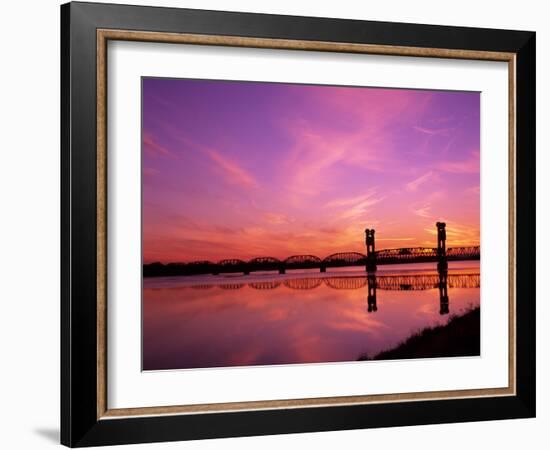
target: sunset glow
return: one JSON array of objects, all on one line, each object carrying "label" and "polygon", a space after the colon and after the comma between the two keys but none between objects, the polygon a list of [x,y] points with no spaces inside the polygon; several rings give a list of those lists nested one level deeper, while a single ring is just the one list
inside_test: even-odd
[{"label": "sunset glow", "polygon": [[143,183],[143,262],[177,262],[270,256],[282,258],[297,254],[312,254],[321,257],[344,251],[365,252],[364,228],[375,228],[377,249],[400,247],[436,247],[436,221],[447,222],[447,247],[479,245],[480,231],[480,97],[478,92],[459,92],[301,85],[291,84],[143,78],[142,177]]}]

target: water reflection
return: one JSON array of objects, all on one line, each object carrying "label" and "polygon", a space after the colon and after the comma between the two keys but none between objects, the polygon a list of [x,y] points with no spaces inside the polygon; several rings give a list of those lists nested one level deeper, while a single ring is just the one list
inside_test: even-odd
[{"label": "water reflection", "polygon": [[[449,314],[449,308],[448,285],[448,273],[446,268],[442,270],[439,268],[438,272],[439,280],[438,289],[439,287],[440,307],[440,315]],[[479,287],[479,275],[478,278],[477,287]]]},{"label": "water reflection", "polygon": [[[176,283],[177,285],[196,289],[214,289],[233,290],[240,289],[246,286],[258,290],[269,290],[281,287],[296,290],[312,290],[323,284],[332,289],[343,290],[361,289],[372,285],[372,288],[386,290],[424,290],[440,288],[445,288],[445,294],[448,285],[452,288],[479,288],[480,282],[480,274],[470,273],[451,275],[443,272],[438,274],[406,275],[395,275],[375,276],[377,274],[312,277],[299,277],[282,280],[259,280],[247,282],[244,278],[230,282],[226,281],[215,283]],[[154,287],[158,279],[148,280],[147,287]]]},{"label": "water reflection", "polygon": [[333,273],[259,274],[252,276],[166,278],[146,280],[144,284],[143,333],[143,366],[144,370],[347,361],[354,361],[361,354],[375,354],[393,347],[416,331],[432,325],[445,325],[452,314],[460,315],[469,309],[479,306],[479,263],[450,267],[448,271],[419,270],[379,271],[377,275],[345,271]]},{"label": "water reflection", "polygon": [[377,310],[376,297],[376,291],[377,287],[376,282],[376,276],[372,273],[368,275],[368,308],[367,310],[369,313],[378,311]]}]

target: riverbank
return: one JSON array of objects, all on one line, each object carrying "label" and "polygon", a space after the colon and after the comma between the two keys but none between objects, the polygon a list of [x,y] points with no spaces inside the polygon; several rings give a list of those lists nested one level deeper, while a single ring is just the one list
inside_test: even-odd
[{"label": "riverbank", "polygon": [[361,355],[357,360],[384,360],[443,357],[474,356],[480,355],[480,308],[477,307],[460,316],[453,316],[446,325],[425,328],[412,335],[393,349],[381,352],[372,357]]}]

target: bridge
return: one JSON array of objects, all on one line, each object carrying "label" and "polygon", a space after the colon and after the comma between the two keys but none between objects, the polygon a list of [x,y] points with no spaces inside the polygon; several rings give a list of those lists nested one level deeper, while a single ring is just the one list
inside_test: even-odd
[{"label": "bridge", "polygon": [[247,275],[253,272],[265,272],[274,271],[283,274],[290,270],[319,269],[320,272],[325,272],[330,268],[360,266],[364,266],[368,273],[375,273],[378,265],[421,263],[436,262],[438,271],[446,271],[448,261],[471,260],[480,260],[480,246],[446,248],[446,238],[445,223],[437,222],[437,248],[423,247],[401,248],[375,250],[375,230],[371,229],[365,230],[366,237],[365,242],[367,250],[366,254],[357,252],[344,252],[331,254],[323,258],[313,255],[293,255],[283,259],[268,256],[258,257],[249,260],[235,259],[224,259],[216,262],[208,261],[196,261],[188,263],[172,263],[166,264],[158,263],[146,264],[143,268],[143,277],[193,275],[205,274],[242,273]]},{"label": "bridge", "polygon": [[449,303],[448,288],[480,288],[480,273],[460,274],[454,274],[448,275],[446,271],[441,271],[437,274],[403,275],[390,275],[378,276],[372,273],[365,276],[325,276],[294,278],[282,280],[265,280],[246,282],[243,277],[238,281],[215,284],[191,284],[185,287],[193,289],[216,289],[233,290],[242,289],[246,287],[259,290],[269,290],[283,288],[295,290],[309,290],[316,289],[322,286],[338,290],[354,290],[363,289],[367,291],[367,312],[372,313],[378,311],[377,296],[377,290],[404,291],[411,291],[439,289],[439,311],[441,315],[449,314]]},{"label": "bridge", "polygon": [[[369,276],[327,276],[325,277],[307,277],[287,279],[283,281],[266,280],[247,282],[242,279],[225,283],[211,284],[191,284],[186,287],[194,289],[214,289],[233,290],[247,287],[259,290],[271,290],[283,287],[295,290],[311,290],[323,285],[329,288],[339,290],[353,290],[366,288],[369,284]],[[397,291],[410,290],[421,290],[438,289],[441,280],[439,274],[424,274],[420,275],[386,275],[373,277],[376,289]],[[480,288],[480,276],[477,272],[470,274],[453,274],[447,276],[447,287],[452,288]]]}]

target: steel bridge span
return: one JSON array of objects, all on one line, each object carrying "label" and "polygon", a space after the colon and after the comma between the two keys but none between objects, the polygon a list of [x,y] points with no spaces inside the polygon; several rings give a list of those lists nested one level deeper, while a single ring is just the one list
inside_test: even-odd
[{"label": "steel bridge span", "polygon": [[[144,266],[144,276],[166,276],[231,273],[241,273],[248,274],[252,272],[275,271],[281,273],[291,270],[318,269],[321,273],[331,268],[361,266],[366,266],[368,261],[367,255],[356,252],[345,252],[330,255],[322,259],[312,255],[294,255],[283,260],[272,257],[265,257],[255,258],[247,261],[239,259],[227,259],[216,262],[208,261],[199,261],[188,263],[172,263],[164,265],[159,263],[155,263]],[[412,248],[388,249],[377,251],[375,259],[376,265],[380,265],[439,262],[440,258],[435,248],[425,248],[418,247]],[[480,260],[480,246],[473,247],[459,247],[449,248],[446,253],[446,261],[475,260]]]},{"label": "steel bridge span", "polygon": [[354,252],[347,252],[335,253],[322,258],[311,254],[293,255],[283,259],[267,256],[258,257],[248,260],[234,258],[221,260],[216,262],[208,261],[196,261],[188,263],[173,263],[167,264],[155,263],[144,265],[143,270],[143,276],[169,276],[188,275],[234,273],[250,274],[251,272],[276,271],[283,274],[290,270],[318,269],[321,273],[330,268],[357,266],[364,266],[368,273],[375,273],[378,265],[421,263],[436,262],[438,271],[446,271],[448,261],[469,260],[480,260],[480,246],[446,248],[446,238],[445,223],[437,222],[437,248],[418,247],[375,250],[375,230],[371,229],[365,230],[366,253]]}]

